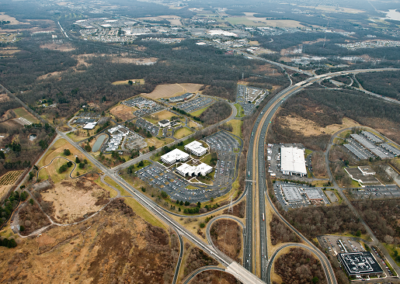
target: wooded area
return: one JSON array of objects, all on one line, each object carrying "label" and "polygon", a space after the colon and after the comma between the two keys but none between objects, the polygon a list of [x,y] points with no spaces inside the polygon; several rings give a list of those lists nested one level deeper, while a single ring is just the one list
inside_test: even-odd
[{"label": "wooded area", "polygon": [[400,75],[400,71],[395,72],[389,71],[391,72],[385,72],[363,73],[357,74],[357,79],[364,89],[383,96],[391,97],[398,100],[400,99],[400,83],[399,79]]}]

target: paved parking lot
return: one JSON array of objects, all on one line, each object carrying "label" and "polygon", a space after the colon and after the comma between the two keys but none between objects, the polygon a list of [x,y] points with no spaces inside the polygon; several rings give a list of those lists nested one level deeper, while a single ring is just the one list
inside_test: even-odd
[{"label": "paved parking lot", "polygon": [[398,186],[394,185],[389,185],[387,186],[366,186],[365,188],[355,189],[349,189],[353,195],[354,199],[372,199],[393,198],[400,198],[400,189]]},{"label": "paved parking lot", "polygon": [[157,136],[159,132],[159,127],[154,125],[151,123],[141,118],[140,118],[135,122],[136,126],[141,127],[143,129],[145,129],[150,132],[153,136]]},{"label": "paved parking lot", "polygon": [[139,96],[129,100],[122,102],[122,104],[132,107],[138,108],[138,110],[132,113],[137,117],[141,117],[145,115],[157,112],[162,110],[165,109],[163,106],[153,101]]},{"label": "paved parking lot", "polygon": [[[269,93],[268,92],[268,91],[256,88],[249,88],[243,85],[237,85],[237,89],[236,102],[237,103],[241,105],[244,111],[244,115],[246,116],[252,114],[256,108],[265,98]],[[250,103],[249,100],[252,101],[256,99],[259,94],[262,94],[254,103]]]},{"label": "paved parking lot", "polygon": [[186,112],[186,113],[190,113],[196,111],[212,104],[215,103],[215,100],[210,98],[199,96],[189,101],[177,104],[176,107],[177,108]]}]

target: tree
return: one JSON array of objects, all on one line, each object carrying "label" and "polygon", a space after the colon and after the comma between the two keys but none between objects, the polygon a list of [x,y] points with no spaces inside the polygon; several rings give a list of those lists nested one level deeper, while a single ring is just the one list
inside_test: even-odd
[{"label": "tree", "polygon": [[34,203],[33,199],[30,199],[29,202],[32,206]]},{"label": "tree", "polygon": [[84,163],[80,163],[79,166],[80,169],[84,169],[85,165]]},{"label": "tree", "polygon": [[387,234],[384,238],[384,242],[388,244],[392,244],[394,239],[393,238],[392,236],[388,235]]},{"label": "tree", "polygon": [[29,172],[29,180],[32,180],[34,176],[33,172]]},{"label": "tree", "polygon": [[20,227],[20,231],[23,232],[25,229],[25,227],[21,225]]},{"label": "tree", "polygon": [[200,223],[200,228],[204,228],[205,227],[205,223]]},{"label": "tree", "polygon": [[201,202],[199,202],[196,204],[198,205],[196,206],[200,208],[201,206]]},{"label": "tree", "polygon": [[362,236],[361,235],[361,231],[359,230],[358,229],[355,235],[358,237]]},{"label": "tree", "polygon": [[161,197],[165,199],[168,198],[168,194],[164,191],[161,191]]},{"label": "tree", "polygon": [[71,155],[71,153],[69,149],[64,149],[64,155],[67,156]]},{"label": "tree", "polygon": [[76,157],[75,161],[78,165],[80,163],[80,159],[77,157]]},{"label": "tree", "polygon": [[90,145],[88,144],[87,143],[84,147],[85,151],[90,152],[91,152],[92,149]]},{"label": "tree", "polygon": [[133,85],[133,83],[130,79],[128,82],[129,85]]},{"label": "tree", "polygon": [[142,161],[140,161],[138,165],[139,167],[143,167],[144,166],[144,162]]},{"label": "tree", "polygon": [[0,159],[5,159],[5,155],[3,151],[0,151]]},{"label": "tree", "polygon": [[315,276],[315,277],[312,278],[312,280],[313,284],[314,284],[318,283],[319,279],[319,278]]}]

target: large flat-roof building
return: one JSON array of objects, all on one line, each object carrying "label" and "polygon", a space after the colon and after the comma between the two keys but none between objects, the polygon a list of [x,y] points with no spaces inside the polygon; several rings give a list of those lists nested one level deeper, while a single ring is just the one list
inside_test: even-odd
[{"label": "large flat-roof building", "polygon": [[370,252],[352,252],[350,253],[339,253],[338,256],[339,261],[341,262],[346,271],[349,276],[360,276],[375,275],[382,274],[383,271],[378,263]]},{"label": "large flat-roof building", "polygon": [[158,125],[162,128],[170,126],[170,121],[168,120],[162,120],[158,122]]},{"label": "large flat-roof building", "polygon": [[176,169],[178,173],[185,177],[187,176],[191,177],[194,176],[198,176],[201,174],[202,176],[206,176],[207,174],[212,172],[213,168],[210,166],[204,163],[199,164],[201,165],[193,166],[189,165],[185,163]]},{"label": "large flat-roof building", "polygon": [[304,149],[300,149],[295,147],[288,147],[282,146],[281,149],[281,169],[283,174],[286,175],[293,175],[293,174],[302,176],[306,176],[307,174],[306,166],[305,164]]},{"label": "large flat-roof building", "polygon": [[185,94],[175,97],[173,97],[169,98],[169,101],[173,103],[174,103],[187,100],[194,96],[196,94],[192,93],[185,93]]},{"label": "large flat-roof building", "polygon": [[190,156],[186,153],[178,149],[175,149],[162,156],[161,157],[162,162],[169,164],[172,164],[179,161],[179,162],[183,162],[188,160]]},{"label": "large flat-roof building", "polygon": [[302,197],[298,187],[292,186],[281,186],[281,189],[285,198],[288,204],[289,203],[295,203],[304,202],[304,201],[303,197]]},{"label": "large flat-roof building", "polygon": [[207,153],[207,148],[203,147],[202,143],[201,143],[197,141],[194,141],[190,143],[186,145],[185,145],[184,149],[189,152],[197,156],[202,156]]}]

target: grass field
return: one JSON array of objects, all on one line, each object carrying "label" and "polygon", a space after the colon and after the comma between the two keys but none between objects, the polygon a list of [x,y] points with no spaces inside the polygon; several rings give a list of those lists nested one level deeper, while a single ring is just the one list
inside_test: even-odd
[{"label": "grass field", "polygon": [[235,117],[242,117],[244,116],[244,112],[243,107],[239,104],[235,104],[235,106],[237,110],[237,116]]},{"label": "grass field", "polygon": [[127,106],[123,104],[119,104],[111,109],[110,112],[111,114],[120,119],[123,121],[129,120],[135,118],[135,115],[133,115],[133,112],[137,110],[137,108]]},{"label": "grass field", "polygon": [[129,80],[116,81],[111,84],[114,85],[129,85],[129,81],[132,81],[134,86],[136,84],[141,84],[141,85],[145,84],[145,80],[143,79],[127,79]]},{"label": "grass field", "polygon": [[117,196],[117,192],[113,189],[107,185],[102,182],[100,178],[101,177],[97,178],[94,182],[104,189],[108,191],[109,193],[110,191],[110,197],[113,198]]},{"label": "grass field", "polygon": [[21,108],[13,109],[13,110],[15,114],[19,117],[22,117],[26,119],[32,123],[39,123],[38,119],[37,119],[24,108],[23,107],[19,107]]},{"label": "grass field", "polygon": [[237,136],[240,137],[242,137],[242,132],[241,128],[243,124],[243,121],[239,120],[236,120],[234,119],[232,120],[227,123],[228,125],[232,125],[233,128],[232,133]]},{"label": "grass field", "polygon": [[203,112],[207,110],[210,106],[206,106],[208,107],[205,107],[189,114],[193,115],[191,116],[194,116],[199,117]]},{"label": "grass field", "polygon": [[156,100],[162,98],[168,98],[178,96],[184,94],[188,92],[190,93],[194,93],[198,92],[203,85],[201,84],[181,83],[183,84],[166,84],[158,85],[151,93],[145,94],[141,94],[145,97],[150,98]]},{"label": "grass field", "polygon": [[177,116],[174,113],[170,112],[167,110],[162,110],[162,111],[148,115],[147,114],[144,118],[151,123],[157,125],[158,122],[162,120],[170,120],[173,116]]},{"label": "grass field", "polygon": [[396,257],[393,257],[395,250],[400,256],[400,248],[399,248],[394,245],[386,244],[387,243],[382,243],[382,244],[387,250],[392,258],[396,263],[399,267],[400,266],[400,262],[396,261],[395,258]]},{"label": "grass field", "polygon": [[154,216],[148,211],[140,204],[135,200],[132,198],[125,198],[124,200],[126,204],[132,208],[136,214],[137,214],[146,221],[152,225],[165,229],[167,229],[166,228],[162,222],[161,222]]},{"label": "grass field", "polygon": [[184,127],[179,129],[174,133],[174,137],[178,139],[185,137],[193,133],[193,131],[186,127]]},{"label": "grass field", "polygon": [[173,142],[174,140],[172,138],[168,138],[158,139],[157,137],[153,137],[151,138],[146,138],[145,140],[149,147],[151,146],[155,146],[156,148],[157,149],[166,145]]}]

